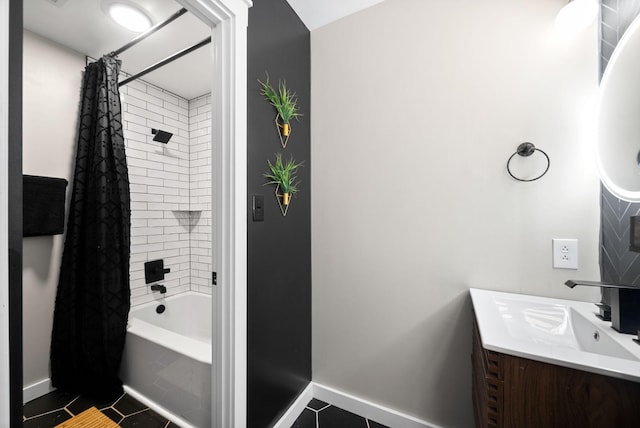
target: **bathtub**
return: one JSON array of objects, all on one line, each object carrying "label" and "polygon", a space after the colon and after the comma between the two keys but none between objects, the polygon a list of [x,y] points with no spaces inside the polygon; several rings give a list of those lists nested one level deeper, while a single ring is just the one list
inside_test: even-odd
[{"label": "bathtub", "polygon": [[[163,409],[166,416],[174,415],[181,418],[175,422],[186,422],[192,426],[204,428],[211,426],[211,367],[212,359],[211,336],[211,296],[194,292],[187,292],[179,295],[131,308],[121,371],[122,381],[135,398],[142,396],[151,407]],[[155,311],[159,304],[165,304],[165,311],[160,314]]]}]

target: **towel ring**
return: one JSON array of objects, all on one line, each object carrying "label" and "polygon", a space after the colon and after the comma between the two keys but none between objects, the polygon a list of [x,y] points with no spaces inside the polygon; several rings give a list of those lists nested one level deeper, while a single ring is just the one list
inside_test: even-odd
[{"label": "towel ring", "polygon": [[[507,162],[507,170],[510,176],[516,180],[523,182],[529,182],[537,180],[544,176],[550,168],[550,158],[543,150],[536,148],[534,144],[529,142],[525,142],[520,144],[517,148],[516,152],[512,154],[509,158]],[[517,177],[511,172],[510,167],[510,163],[514,156],[517,155],[524,157],[530,156],[536,151],[542,153],[545,157],[547,161],[547,165],[544,171],[538,176],[534,178],[530,179],[524,179]]]}]

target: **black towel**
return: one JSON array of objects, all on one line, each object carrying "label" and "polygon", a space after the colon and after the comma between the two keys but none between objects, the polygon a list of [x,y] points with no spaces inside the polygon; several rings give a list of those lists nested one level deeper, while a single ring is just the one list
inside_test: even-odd
[{"label": "black towel", "polygon": [[62,234],[64,231],[65,209],[65,197],[66,187],[68,183],[65,179],[25,175],[23,177],[23,237]]}]

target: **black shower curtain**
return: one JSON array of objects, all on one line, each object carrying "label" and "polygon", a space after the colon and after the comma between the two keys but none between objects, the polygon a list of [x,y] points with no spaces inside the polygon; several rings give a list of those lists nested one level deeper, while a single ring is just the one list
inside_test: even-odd
[{"label": "black shower curtain", "polygon": [[51,377],[53,385],[63,391],[82,394],[99,399],[112,399],[122,393],[122,383],[118,374],[123,351],[130,303],[129,265],[130,247],[130,204],[129,185],[121,118],[121,110],[118,86],[119,61],[111,57],[104,57],[87,66],[84,73],[73,186],[54,314],[51,348]]}]

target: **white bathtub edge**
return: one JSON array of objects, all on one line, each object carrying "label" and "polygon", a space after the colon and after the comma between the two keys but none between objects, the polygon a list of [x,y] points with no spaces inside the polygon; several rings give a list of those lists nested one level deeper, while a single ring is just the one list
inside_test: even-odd
[{"label": "white bathtub edge", "polygon": [[172,422],[178,425],[182,428],[197,428],[178,416],[175,415],[151,400],[146,397],[127,385],[123,385],[124,391],[138,401],[143,404],[158,414],[168,419]]},{"label": "white bathtub edge", "polygon": [[130,318],[128,324],[127,333],[132,334],[178,353],[185,355],[197,361],[210,365],[212,364],[212,347],[211,343],[201,342],[193,338],[187,337],[139,319],[135,318]]}]

